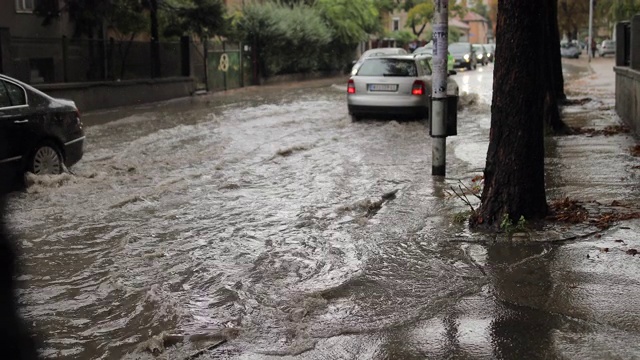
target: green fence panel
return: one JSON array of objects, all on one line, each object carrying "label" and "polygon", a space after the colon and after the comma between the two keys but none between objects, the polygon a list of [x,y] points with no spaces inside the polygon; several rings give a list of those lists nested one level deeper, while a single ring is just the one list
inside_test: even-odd
[{"label": "green fence panel", "polygon": [[244,78],[244,72],[243,56],[241,48],[238,44],[230,44],[226,45],[215,44],[208,52],[208,82],[210,91],[220,91],[239,88],[247,85]]}]

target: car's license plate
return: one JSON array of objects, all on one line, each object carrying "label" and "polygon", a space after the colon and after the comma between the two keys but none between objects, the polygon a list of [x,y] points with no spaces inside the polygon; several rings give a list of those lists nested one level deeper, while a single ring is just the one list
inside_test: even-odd
[{"label": "car's license plate", "polygon": [[391,92],[396,91],[398,86],[397,84],[369,84],[369,91],[374,91]]}]

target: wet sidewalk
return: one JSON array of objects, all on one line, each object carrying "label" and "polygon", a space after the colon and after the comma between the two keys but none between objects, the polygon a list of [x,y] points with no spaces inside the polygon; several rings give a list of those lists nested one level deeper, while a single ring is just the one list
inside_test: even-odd
[{"label": "wet sidewalk", "polygon": [[640,221],[636,219],[615,221],[604,224],[598,221],[637,216],[640,192],[640,163],[632,151],[637,142],[632,134],[620,130],[622,122],[615,112],[615,80],[613,58],[595,58],[588,62],[587,56],[574,60],[563,60],[563,64],[585,68],[578,77],[566,81],[565,86],[568,98],[577,104],[563,107],[563,117],[569,126],[583,129],[579,134],[552,138],[547,140],[547,196],[550,202],[565,198],[577,202],[582,209],[589,212],[589,218],[578,224],[554,224],[545,237],[536,239],[549,244],[548,262],[541,268],[548,273],[542,278],[532,274],[540,270],[530,266],[531,274],[523,273],[518,281],[526,288],[536,281],[548,282],[548,293],[536,301],[532,295],[541,290],[541,286],[533,286],[533,293],[522,298],[520,305],[535,307],[585,327],[583,330],[561,334],[571,349],[572,358],[605,358],[640,359],[640,317],[636,310],[640,305],[640,257],[635,255],[640,248]]}]

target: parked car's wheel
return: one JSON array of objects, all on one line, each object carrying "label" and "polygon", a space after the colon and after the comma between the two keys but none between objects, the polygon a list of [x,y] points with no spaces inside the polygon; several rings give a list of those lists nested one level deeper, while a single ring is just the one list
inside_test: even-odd
[{"label": "parked car's wheel", "polygon": [[473,66],[472,63],[470,63],[466,65],[467,69],[468,70],[472,70]]},{"label": "parked car's wheel", "polygon": [[352,122],[357,122],[361,120],[361,118],[359,116],[355,115],[351,114],[353,115],[350,115],[350,117]]},{"label": "parked car's wheel", "polygon": [[60,151],[56,145],[50,142],[44,142],[37,146],[30,159],[28,167],[28,171],[29,171],[36,175],[55,174],[60,174],[63,170],[63,159]]}]

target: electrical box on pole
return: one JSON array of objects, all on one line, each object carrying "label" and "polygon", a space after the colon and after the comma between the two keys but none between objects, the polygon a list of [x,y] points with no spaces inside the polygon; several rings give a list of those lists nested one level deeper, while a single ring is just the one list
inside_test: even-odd
[{"label": "electrical box on pole", "polygon": [[433,67],[432,82],[430,131],[432,138],[432,175],[437,176],[444,176],[446,172],[446,146],[447,126],[446,122],[447,118],[447,86],[448,68],[447,64],[448,52],[448,0],[435,0],[435,12],[433,22],[433,56],[432,61]]}]

